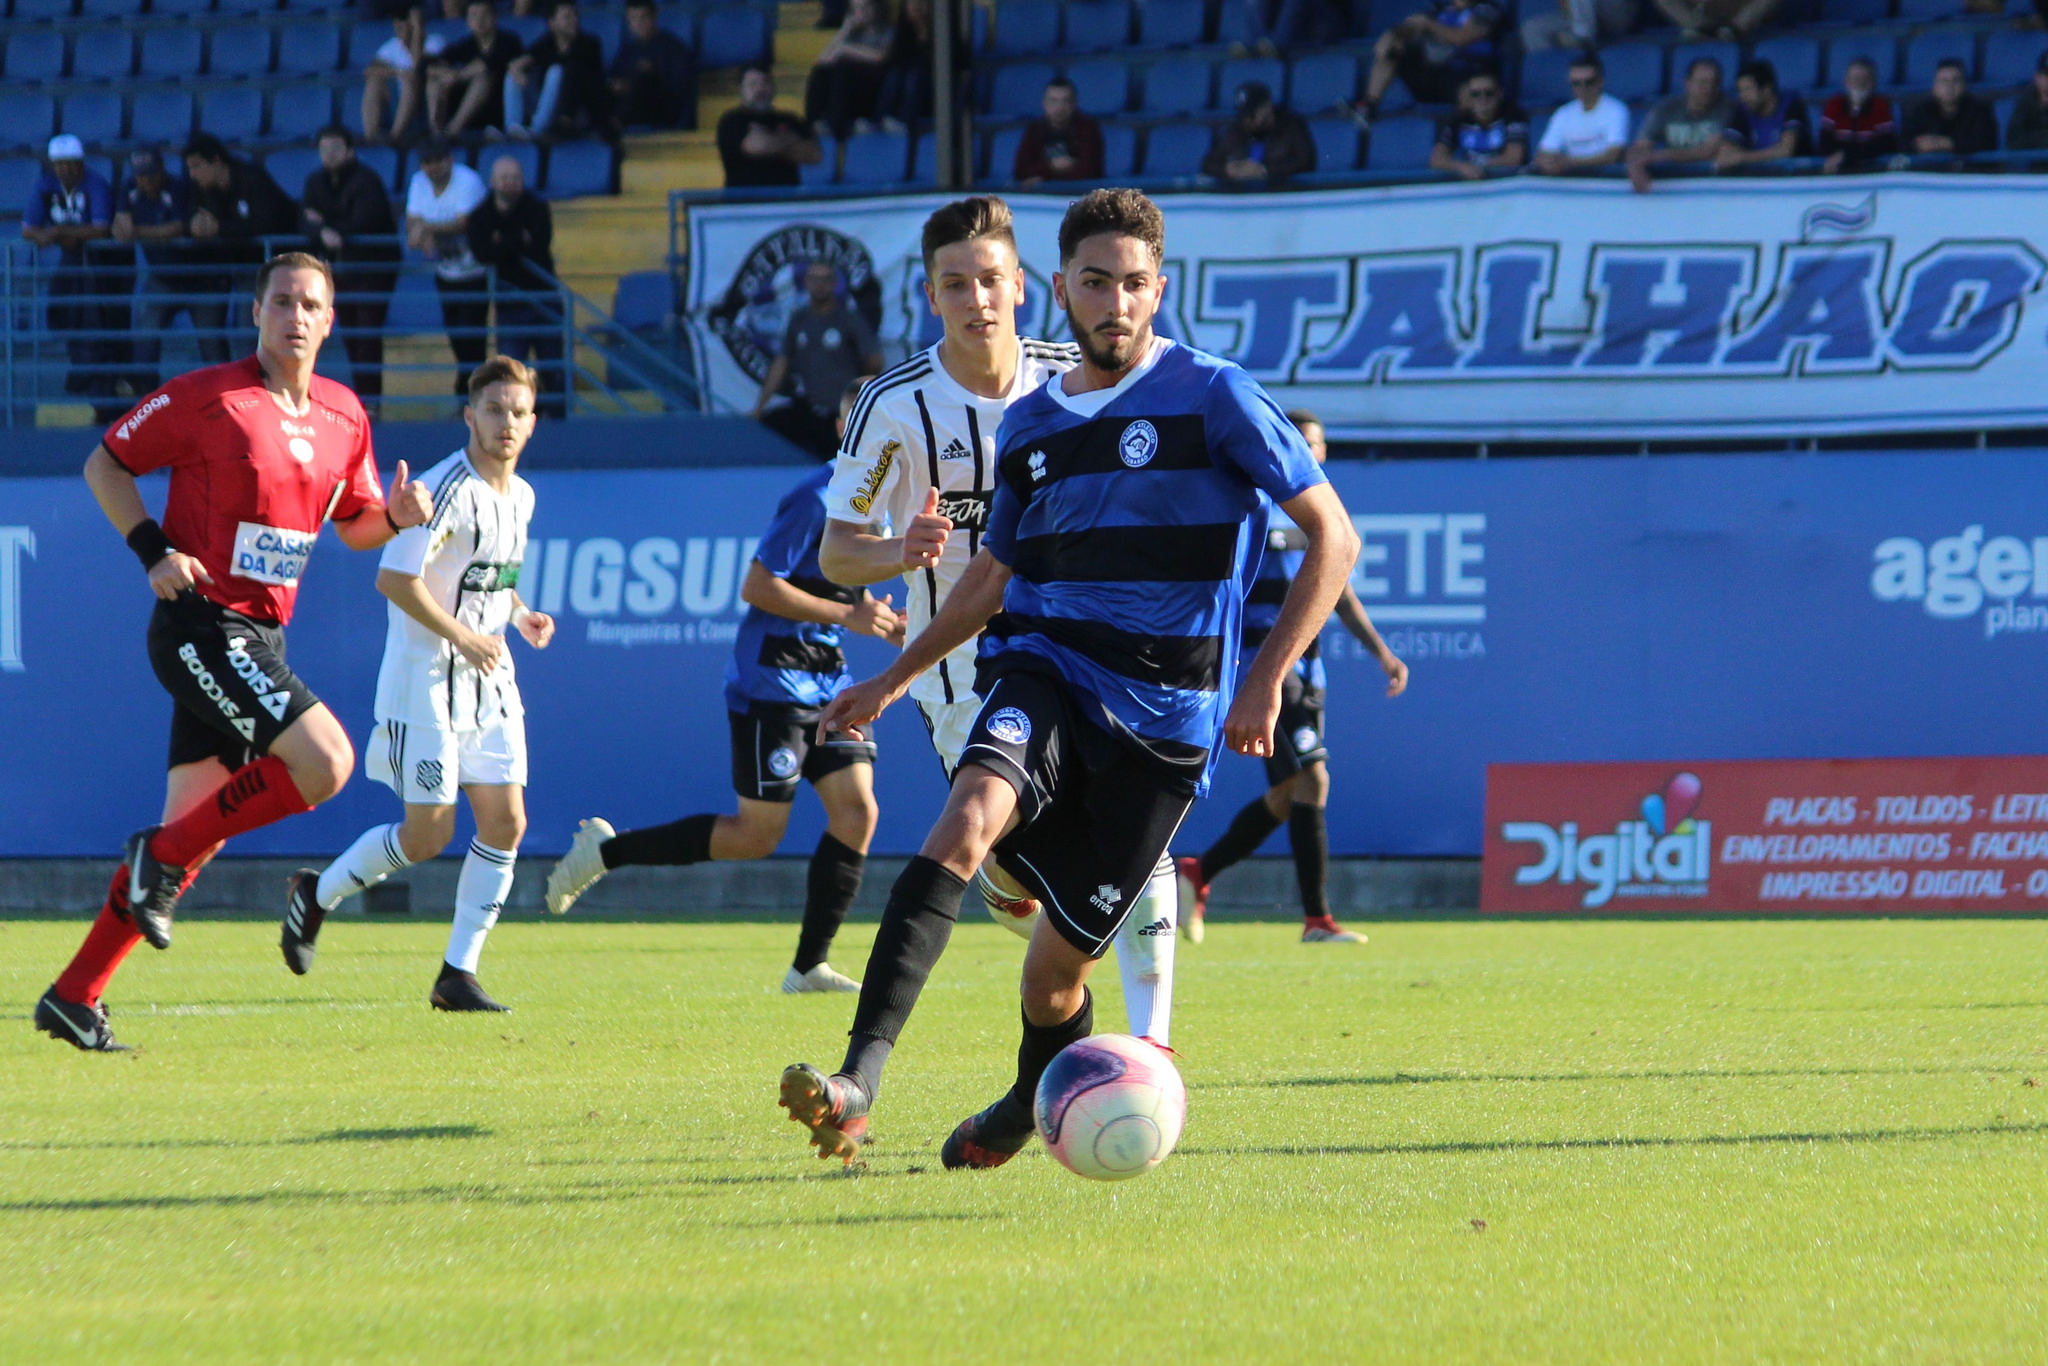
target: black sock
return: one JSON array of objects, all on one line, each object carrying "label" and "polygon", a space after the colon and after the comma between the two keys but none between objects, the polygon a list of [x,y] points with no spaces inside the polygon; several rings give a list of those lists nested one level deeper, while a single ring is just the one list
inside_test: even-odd
[{"label": "black sock", "polygon": [[866,856],[851,849],[828,832],[822,835],[808,867],[806,905],[793,967],[801,974],[824,962],[833,939],[844,920],[860,888]]},{"label": "black sock", "polygon": [[842,1073],[857,1078],[871,1099],[877,1092],[882,1065],[912,1011],[923,986],[950,938],[967,884],[934,860],[921,855],[911,858],[894,884],[865,971]]},{"label": "black sock", "polygon": [[1016,1081],[1004,1101],[1010,1117],[1028,1125],[1034,1121],[1036,1088],[1046,1068],[1063,1049],[1092,1034],[1092,993],[1084,986],[1084,1000],[1078,1011],[1067,1021],[1052,1025],[1034,1025],[1026,1015],[1019,1049]]},{"label": "black sock", "polygon": [[717,816],[705,814],[687,817],[667,824],[624,832],[604,842],[599,848],[606,869],[614,869],[623,866],[682,866],[710,860],[710,841]]},{"label": "black sock", "polygon": [[1222,872],[1253,853],[1270,836],[1280,823],[1272,814],[1262,797],[1251,802],[1239,811],[1224,834],[1200,857],[1202,880],[1206,885]]},{"label": "black sock", "polygon": [[1296,802],[1290,809],[1289,832],[1304,913],[1307,918],[1327,918],[1331,915],[1326,892],[1328,857],[1328,843],[1325,808]]}]

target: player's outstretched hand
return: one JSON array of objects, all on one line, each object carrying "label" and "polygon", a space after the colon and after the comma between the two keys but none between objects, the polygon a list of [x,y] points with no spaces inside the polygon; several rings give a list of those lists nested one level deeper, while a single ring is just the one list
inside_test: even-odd
[{"label": "player's outstretched hand", "polygon": [[545,649],[551,641],[555,631],[555,622],[551,615],[535,611],[528,611],[514,618],[516,627],[529,645],[536,649]]},{"label": "player's outstretched hand", "polygon": [[900,646],[903,640],[904,619],[891,608],[891,594],[878,598],[864,597],[862,601],[854,605],[846,620],[846,626],[859,633],[890,641]]},{"label": "player's outstretched hand", "polygon": [[174,600],[180,592],[192,587],[196,581],[212,582],[211,576],[196,557],[174,550],[161,558],[148,572],[148,580],[155,596],[166,601]]},{"label": "player's outstretched hand", "polygon": [[1226,717],[1224,725],[1226,743],[1234,753],[1255,757],[1269,757],[1273,752],[1273,736],[1280,709],[1280,690],[1276,687],[1260,687],[1248,679],[1247,685],[1239,690]]},{"label": "player's outstretched hand", "polygon": [[431,517],[433,509],[431,496],[420,482],[408,480],[408,465],[402,458],[396,465],[393,483],[387,503],[391,520],[396,526],[403,528],[422,525]]},{"label": "player's outstretched hand", "polygon": [[851,685],[841,691],[824,710],[818,724],[817,739],[822,745],[830,733],[840,733],[862,742],[873,738],[868,726],[900,695],[901,690],[890,686],[881,675]]},{"label": "player's outstretched hand", "polygon": [[503,636],[487,635],[464,628],[453,642],[460,653],[482,673],[489,674],[495,669],[505,648]]},{"label": "player's outstretched hand", "polygon": [[938,565],[954,523],[938,512],[939,498],[936,488],[928,489],[924,507],[911,520],[905,531],[903,546],[903,567],[907,570],[934,568]]},{"label": "player's outstretched hand", "polygon": [[1408,665],[1389,650],[1380,661],[1382,667],[1388,677],[1387,694],[1389,698],[1397,697],[1403,693],[1408,685],[1409,677]]}]

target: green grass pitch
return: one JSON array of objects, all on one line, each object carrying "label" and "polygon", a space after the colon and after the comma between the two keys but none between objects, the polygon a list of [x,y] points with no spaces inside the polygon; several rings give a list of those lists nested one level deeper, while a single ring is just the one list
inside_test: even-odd
[{"label": "green grass pitch", "polygon": [[[0,1031],[0,1359],[9,1362],[958,1362],[2029,1362],[2048,1356],[2048,922],[1383,923],[1367,947],[1299,945],[1289,925],[1218,921],[1203,947],[1183,946],[1177,1022],[1191,1109],[1180,1151],[1154,1175],[1114,1187],[1073,1178],[1036,1149],[995,1173],[943,1173],[936,1149],[952,1125],[1006,1085],[1015,1045],[1017,940],[971,917],[956,936],[891,1067],[865,1172],[847,1177],[816,1162],[773,1102],[778,1069],[794,1059],[837,1062],[851,1000],[777,994],[793,925],[578,921],[508,921],[494,934],[482,975],[513,1016],[437,1017],[424,1004],[446,929],[433,923],[334,922],[311,977],[287,976],[266,923],[193,920],[167,955],[139,948],[109,999],[129,1056],[84,1056],[31,1032],[27,1010],[76,943],[83,921],[0,920],[7,1027]],[[1098,976],[1098,1027],[1122,1023],[1113,967]],[[858,972],[873,925],[854,924],[834,960]]]}]

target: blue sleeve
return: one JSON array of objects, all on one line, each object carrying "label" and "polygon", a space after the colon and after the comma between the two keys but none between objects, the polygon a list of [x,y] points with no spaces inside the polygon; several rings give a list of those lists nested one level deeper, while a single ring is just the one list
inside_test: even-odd
[{"label": "blue sleeve", "polygon": [[784,499],[756,547],[755,559],[776,578],[789,579],[817,547],[824,531],[824,506],[815,489],[804,486]]},{"label": "blue sleeve", "polygon": [[1239,469],[1251,483],[1280,505],[1313,486],[1328,482],[1299,433],[1268,393],[1241,368],[1230,364],[1219,370],[1207,390],[1204,419],[1211,450]]},{"label": "blue sleeve", "polygon": [[49,183],[54,177],[46,175],[35,184],[25,209],[24,218],[25,227],[40,228],[48,226]]}]

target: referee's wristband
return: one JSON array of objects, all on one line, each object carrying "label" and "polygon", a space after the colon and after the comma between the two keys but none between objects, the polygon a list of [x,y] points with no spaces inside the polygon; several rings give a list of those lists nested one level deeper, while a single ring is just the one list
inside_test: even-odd
[{"label": "referee's wristband", "polygon": [[127,533],[125,542],[135,554],[146,571],[150,570],[174,549],[157,520],[146,518]]},{"label": "referee's wristband", "polygon": [[401,533],[402,529],[395,521],[387,503],[382,510],[391,532],[395,536]]}]

